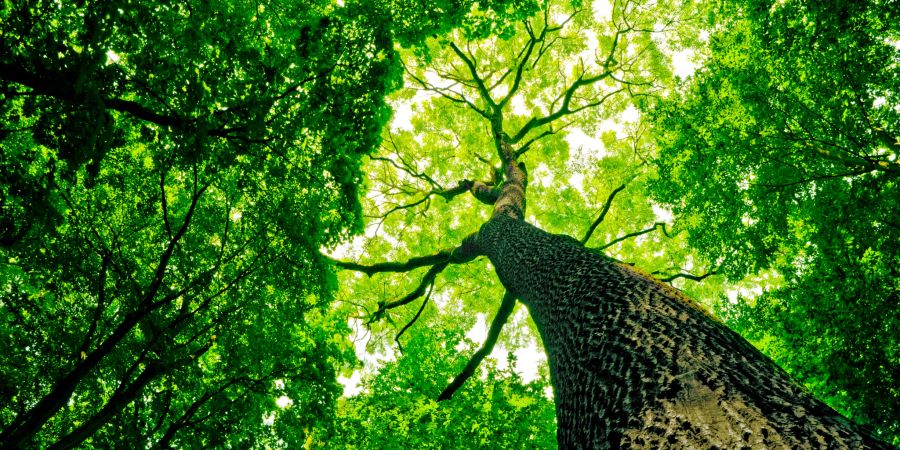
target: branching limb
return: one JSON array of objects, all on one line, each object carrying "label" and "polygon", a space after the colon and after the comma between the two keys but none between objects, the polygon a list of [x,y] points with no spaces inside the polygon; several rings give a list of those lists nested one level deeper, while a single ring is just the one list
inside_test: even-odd
[{"label": "branching limb", "polygon": [[500,188],[494,184],[487,184],[476,180],[471,187],[471,191],[474,197],[481,202],[488,205],[494,205],[500,194]]},{"label": "branching limb", "polygon": [[464,368],[451,382],[438,397],[438,401],[449,400],[454,394],[473,374],[485,357],[491,353],[498,339],[501,330],[508,320],[514,308],[517,299],[508,291],[504,294],[503,299],[497,313],[492,322],[486,340],[480,349],[473,355]]},{"label": "branching limb", "polygon": [[444,270],[449,263],[449,259],[432,266],[427,272],[417,287],[411,292],[400,299],[389,302],[378,302],[378,308],[373,314],[368,322],[370,324],[383,318],[387,311],[391,309],[406,305],[425,294],[427,289],[434,281],[437,275]]},{"label": "branching limb", "polygon": [[452,250],[444,250],[436,254],[411,258],[405,262],[385,262],[367,265],[346,261],[332,260],[335,266],[348,270],[352,270],[365,273],[370,276],[376,273],[395,272],[408,272],[418,268],[435,265],[447,261],[451,258]]},{"label": "branching limb", "polygon": [[482,79],[479,75],[473,59],[468,56],[458,48],[455,43],[451,42],[450,47],[463,62],[467,67],[471,75],[473,80],[476,84],[477,89],[482,99],[488,106],[491,112],[497,111],[497,104],[495,103]]},{"label": "branching limb", "polygon": [[663,234],[667,237],[671,237],[668,233],[666,229],[666,224],[663,222],[656,222],[652,227],[639,231],[627,234],[621,237],[615,239],[601,246],[596,248],[596,250],[603,250],[628,239],[649,233],[657,229],[658,228],[662,228]]},{"label": "branching limb", "polygon": [[584,236],[581,241],[583,245],[587,243],[591,236],[598,226],[602,223],[606,216],[616,195],[626,188],[626,183],[624,183],[611,192],[606,201],[598,217],[591,225]]},{"label": "branching limb", "polygon": [[561,126],[554,130],[551,124],[546,131],[535,137],[529,140],[524,144],[519,147],[514,153],[515,158],[518,158],[529,150],[532,144],[545,137],[549,136],[554,135],[561,131],[573,123],[571,122],[565,122]]},{"label": "branching limb", "polygon": [[424,310],[430,299],[431,295],[433,291],[434,285],[433,281],[429,286],[428,290],[422,303],[416,314],[414,316],[398,333],[395,337],[395,341],[401,353],[405,352],[404,351],[400,338],[419,318]]},{"label": "branching limb", "polygon": [[671,282],[679,278],[683,278],[699,282],[711,276],[718,274],[718,267],[705,273],[701,275],[696,275],[686,272],[681,272],[667,277],[659,278],[660,281],[667,282]]},{"label": "branching limb", "polygon": [[432,195],[437,195],[447,200],[451,200],[455,197],[469,191],[473,186],[475,184],[481,182],[473,182],[470,180],[462,180],[455,186],[448,189],[433,189],[425,194],[421,199],[405,204],[395,206],[377,217],[383,219],[395,212],[416,207],[424,203],[426,204],[426,210],[430,205],[429,201]]},{"label": "branching limb", "polygon": [[328,258],[339,268],[361,272],[370,276],[376,273],[395,272],[408,272],[418,268],[429,266],[465,263],[476,258],[480,253],[475,242],[476,234],[474,233],[464,238],[461,246],[451,249],[446,249],[432,255],[415,257],[403,262],[385,262],[368,265]]},{"label": "branching limb", "polygon": [[461,93],[454,90],[449,87],[439,87],[422,79],[414,74],[409,68],[405,68],[408,76],[414,81],[421,86],[423,90],[434,92],[450,101],[464,105],[468,107],[483,117],[490,120],[492,116],[486,111],[478,107],[468,99]]}]

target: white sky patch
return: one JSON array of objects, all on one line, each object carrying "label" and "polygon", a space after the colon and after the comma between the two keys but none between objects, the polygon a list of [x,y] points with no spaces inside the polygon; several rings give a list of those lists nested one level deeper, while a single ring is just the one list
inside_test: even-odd
[{"label": "white sky patch", "polygon": [[277,398],[275,402],[277,406],[281,409],[286,409],[293,405],[294,401],[287,396],[285,395],[280,396],[282,397]]},{"label": "white sky patch", "polygon": [[749,298],[754,298],[762,294],[763,288],[759,286],[755,286],[750,288],[744,288],[740,287],[736,289],[731,289],[726,292],[726,296],[731,304],[736,304],[738,301],[738,297]]},{"label": "white sky patch", "polygon": [[694,74],[697,66],[693,59],[695,53],[691,50],[680,50],[672,53],[672,57],[673,73],[680,78],[686,78]]},{"label": "white sky patch", "polygon": [[705,43],[709,41],[710,34],[708,30],[703,30],[699,33],[698,38],[700,41]]},{"label": "white sky patch", "polygon": [[640,112],[633,105],[629,105],[620,115],[621,121],[628,123],[632,123],[637,122],[640,117]]},{"label": "white sky patch", "polygon": [[[602,158],[608,155],[601,140],[596,137],[587,135],[581,128],[573,127],[568,132],[565,139],[572,150],[570,159],[583,159],[589,155],[597,159]],[[575,161],[583,163],[587,161]]]},{"label": "white sky patch", "polygon": [[655,203],[651,203],[651,207],[658,221],[668,223],[673,223],[674,216],[672,212]]},{"label": "white sky patch", "polygon": [[106,61],[106,65],[116,64],[119,63],[120,59],[121,59],[119,55],[112,50],[108,50],[106,53],[107,60]]},{"label": "white sky patch", "polygon": [[360,370],[355,370],[349,378],[342,375],[337,378],[337,381],[344,387],[343,396],[346,397],[352,397],[358,395],[362,391],[361,380],[362,374]]},{"label": "white sky patch", "polygon": [[482,343],[486,340],[488,332],[485,315],[483,314],[476,314],[476,323],[469,331],[465,337],[477,343]]},{"label": "white sky patch", "polygon": [[571,175],[568,180],[569,186],[570,186],[579,192],[584,192],[584,179],[585,177],[583,173],[577,172]]},{"label": "white sky patch", "polygon": [[520,95],[516,95],[511,99],[509,104],[513,113],[514,114],[520,116],[526,116],[530,115],[530,112],[524,101]]},{"label": "white sky patch", "polygon": [[623,129],[621,125],[614,120],[610,119],[604,119],[600,124],[598,128],[598,134],[601,134],[606,131],[615,131],[618,137],[620,137],[624,135]]},{"label": "white sky patch", "polygon": [[546,354],[538,347],[537,343],[533,342],[527,347],[516,350],[514,353],[518,361],[516,367],[516,371],[521,376],[523,383],[528,383],[537,379],[539,375],[538,367],[546,362]]},{"label": "white sky patch", "polygon": [[392,104],[394,112],[390,126],[392,131],[398,131],[402,130],[411,131],[413,130],[411,119],[413,115],[411,102],[397,102]]},{"label": "white sky patch", "polygon": [[538,166],[531,170],[529,183],[532,183],[544,187],[552,186],[554,181],[554,174],[552,173],[547,165],[543,163],[539,163]]},{"label": "white sky patch", "polygon": [[585,44],[590,55],[594,55],[597,50],[599,46],[599,42],[597,37],[597,33],[591,29],[586,29],[581,31],[581,36],[582,34],[584,44]]},{"label": "white sky patch", "polygon": [[592,11],[594,19],[598,22],[602,23],[607,21],[612,18],[612,13],[613,9],[612,5],[609,1],[605,0],[599,0],[591,3]]}]

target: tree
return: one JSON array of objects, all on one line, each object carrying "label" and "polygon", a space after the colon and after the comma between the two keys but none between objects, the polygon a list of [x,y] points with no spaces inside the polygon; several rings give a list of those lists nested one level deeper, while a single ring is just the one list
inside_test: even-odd
[{"label": "tree", "polygon": [[842,3],[738,1],[722,19],[723,26],[710,36],[709,57],[700,73],[679,92],[657,106],[654,113],[660,143],[659,176],[654,183],[654,198],[669,205],[688,227],[691,244],[732,278],[773,266],[784,278],[783,285],[757,298],[722,307],[729,324],[752,340],[821,398],[856,421],[874,426],[881,437],[900,445],[900,404],[897,326],[900,322],[898,274],[900,231],[897,206],[900,138],[898,127],[898,9],[893,3],[861,2]]},{"label": "tree", "polygon": [[[56,3],[36,1],[9,3],[2,10],[0,45],[0,103],[2,151],[2,299],[0,303],[0,440],[5,448],[35,447],[68,448],[80,445],[148,447],[282,446],[305,442],[304,428],[328,423],[339,390],[334,371],[353,357],[344,320],[329,313],[335,282],[319,248],[336,243],[359,226],[359,159],[378,145],[378,132],[389,114],[383,95],[395,86],[398,73],[391,35],[360,7],[339,9],[328,2],[229,2],[219,5],[199,1],[156,4],[129,1]],[[282,410],[274,402],[281,395],[292,399],[296,407]]]},{"label": "tree", "polygon": [[[672,288],[635,269],[585,247],[623,187],[612,189],[609,199],[583,239],[548,233],[526,223],[527,160],[540,152],[531,167],[542,185],[545,167],[567,159],[557,133],[566,126],[588,126],[625,109],[626,102],[649,97],[668,82],[661,47],[696,38],[700,25],[689,21],[700,13],[690,4],[660,2],[654,5],[614,2],[607,28],[598,30],[596,50],[585,47],[588,30],[597,30],[591,13],[546,3],[540,14],[519,24],[506,39],[471,40],[459,34],[433,42],[418,64],[407,59],[407,78],[412,84],[436,97],[421,109],[412,126],[420,134],[388,131],[386,155],[374,158],[387,175],[374,179],[371,197],[382,197],[374,215],[378,229],[400,227],[404,242],[415,242],[417,247],[457,242],[447,250],[398,262],[363,263],[338,260],[337,266],[367,274],[420,271],[407,294],[360,304],[360,312],[377,331],[380,321],[397,314],[404,319],[395,338],[397,344],[428,303],[430,288],[446,268],[486,256],[506,291],[485,348],[474,356],[474,365],[489,351],[516,298],[528,307],[548,355],[557,413],[559,442],[563,447],[682,446],[733,448],[761,446],[811,447],[818,446],[886,448],[878,440],[807,393],[773,362]],[[466,193],[492,206],[490,215],[450,213],[448,204]],[[452,176],[472,172],[472,162],[482,160],[493,166],[491,179],[453,181]],[[370,253],[396,254],[403,242],[376,236],[368,242]],[[636,160],[630,176],[643,175],[642,136],[635,131],[631,136],[636,148],[622,156]],[[601,249],[661,229],[667,235],[665,224],[655,224],[649,229],[617,236]],[[356,298],[372,289],[364,279],[350,296]],[[460,384],[455,381],[439,395],[449,400]],[[555,197],[544,204],[569,199],[557,183]],[[543,206],[540,197],[529,196],[529,211]],[[424,296],[421,306],[404,312],[401,308]],[[615,134],[604,139],[615,152]],[[670,26],[681,34],[662,38]],[[478,229],[463,238],[463,228]],[[472,370],[463,370],[460,380],[472,375]],[[478,152],[491,148],[492,158]],[[401,200],[412,192],[413,200]]]},{"label": "tree", "polygon": [[[697,272],[681,226],[657,215],[644,189],[654,151],[645,121],[634,106],[671,93],[670,52],[697,44],[708,13],[702,3],[669,1],[580,4],[439,1],[422,6],[398,2],[245,3],[185,2],[147,6],[124,0],[111,2],[27,3],[3,8],[0,41],[3,267],[0,331],[7,352],[0,356],[0,441],[6,446],[258,447],[377,446],[396,436],[412,445],[508,447],[547,446],[555,428],[545,387],[548,374],[554,386],[560,441],[565,445],[777,445],[818,438],[827,443],[881,445],[800,389],[761,354],[668,287],[618,261],[634,261],[670,282],[707,279],[720,271],[716,259]],[[403,355],[366,379],[367,395],[339,400],[336,372],[354,366],[346,315],[351,325],[394,336],[394,344],[376,343]],[[532,382],[521,384],[511,355],[506,366],[487,357],[497,342],[512,349],[528,339],[527,329],[539,331],[548,349],[550,368]],[[386,258],[443,248],[401,263],[329,262],[323,255],[361,229],[361,215],[371,214],[369,256]],[[420,97],[412,131],[386,127],[381,152],[371,156],[364,176],[359,163],[379,146],[388,115],[385,99],[404,72],[414,90],[399,91],[398,98]],[[445,358],[478,314],[497,310],[485,343],[468,361]],[[569,139],[600,133],[605,158],[569,147]],[[416,271],[406,281],[378,287],[383,273]],[[335,281],[330,265],[374,276],[367,280],[346,271]],[[532,310],[533,322],[516,312],[517,298]],[[527,187],[529,219],[557,235],[524,223]],[[722,292],[721,286],[681,286],[698,291]]]}]

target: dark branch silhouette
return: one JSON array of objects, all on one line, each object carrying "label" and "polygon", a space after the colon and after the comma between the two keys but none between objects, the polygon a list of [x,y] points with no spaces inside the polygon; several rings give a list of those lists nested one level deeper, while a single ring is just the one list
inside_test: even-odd
[{"label": "dark branch silhouette", "polygon": [[647,229],[642,230],[635,232],[629,233],[625,235],[615,239],[603,245],[596,248],[596,250],[603,250],[628,239],[649,233],[659,228],[663,229],[663,234],[667,237],[671,237],[666,229],[666,224],[662,222],[656,222],[653,226]]},{"label": "dark branch silhouette", "polygon": [[423,301],[420,307],[414,316],[398,333],[395,337],[395,342],[396,342],[401,353],[405,352],[404,351],[400,338],[419,318],[424,310],[430,299],[431,295],[433,291],[434,285],[433,280],[430,285]]},{"label": "dark branch silhouette", "polygon": [[626,183],[624,183],[613,190],[608,197],[598,217],[591,225],[584,236],[581,241],[582,245],[586,244],[597,227],[602,223],[606,216],[616,195],[626,188]]},{"label": "dark branch silhouette", "polygon": [[490,326],[486,340],[482,346],[470,359],[464,368],[439,395],[438,401],[450,400],[454,394],[473,374],[485,357],[491,353],[498,339],[500,332],[510,316],[514,308],[517,299],[507,290],[501,304]]}]

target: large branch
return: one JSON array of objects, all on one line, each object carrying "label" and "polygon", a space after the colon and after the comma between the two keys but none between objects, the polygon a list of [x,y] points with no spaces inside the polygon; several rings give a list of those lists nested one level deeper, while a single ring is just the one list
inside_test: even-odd
[{"label": "large branch", "polygon": [[553,112],[545,116],[537,118],[533,117],[528,120],[516,134],[509,139],[509,144],[515,144],[522,140],[530,131],[553,122],[565,116],[578,112],[587,108],[598,106],[611,96],[621,91],[621,89],[612,92],[604,96],[599,100],[580,107],[571,108],[571,101],[578,89],[584,86],[590,85],[611,76],[612,72],[608,71],[604,72],[594,76],[585,78],[583,74],[568,87],[562,97],[562,102],[559,107]]},{"label": "large branch", "polygon": [[[0,63],[0,78],[28,87],[36,94],[49,96],[74,103],[81,98],[72,84],[65,81],[65,77],[45,77],[28,72],[21,65],[15,64]],[[168,127],[182,127],[190,122],[186,119],[171,115],[160,114],[134,101],[112,98],[101,100],[106,108],[129,114],[140,119]]]},{"label": "large branch", "polygon": [[378,309],[372,315],[369,321],[370,324],[381,319],[389,309],[391,309],[406,305],[425,294],[428,286],[432,284],[437,276],[449,263],[449,258],[432,266],[428,271],[414,290],[401,298],[390,302],[378,301]]},{"label": "large branch", "polygon": [[701,275],[695,275],[690,273],[684,272],[680,272],[676,274],[661,278],[658,280],[665,282],[671,282],[679,278],[683,278],[699,282],[711,276],[719,274],[716,268]]},{"label": "large branch", "polygon": [[626,184],[624,183],[612,191],[608,197],[597,219],[593,222],[580,242],[584,245],[586,244],[597,227],[602,223],[606,216],[616,195],[626,188]]},{"label": "large branch", "polygon": [[482,99],[488,106],[491,112],[496,112],[498,109],[496,104],[490,94],[484,82],[478,74],[477,69],[472,59],[467,56],[457,47],[455,43],[450,42],[450,47],[463,62],[467,67],[477,87],[477,89]]},{"label": "large branch", "polygon": [[478,107],[464,96],[463,94],[448,87],[438,87],[418,77],[414,73],[404,66],[408,76],[422,87],[423,90],[434,92],[446,99],[450,101],[464,105],[470,108],[481,116],[490,120],[492,116],[490,113]]},{"label": "large branch", "polygon": [[480,349],[473,355],[464,368],[439,395],[438,401],[449,400],[454,394],[473,374],[485,357],[491,353],[498,339],[500,332],[510,316],[514,308],[516,301],[515,297],[508,291],[506,291],[498,311],[491,324],[486,340]]},{"label": "large branch", "polygon": [[628,239],[646,234],[651,232],[660,227],[663,231],[664,235],[669,236],[669,235],[666,229],[666,224],[662,222],[656,222],[653,226],[647,229],[642,230],[635,232],[629,233],[625,235],[615,239],[601,246],[596,248],[596,250],[603,250]]},{"label": "large branch", "polygon": [[424,310],[430,299],[434,286],[433,279],[427,290],[427,292],[420,307],[414,316],[398,333],[395,337],[395,342],[396,342],[401,353],[405,352],[404,351],[400,338],[419,318]]},{"label": "large branch", "polygon": [[447,261],[451,258],[452,250],[443,250],[435,254],[424,256],[414,257],[404,262],[384,262],[367,265],[348,261],[332,260],[335,266],[345,269],[362,272],[370,276],[376,273],[395,272],[408,272],[418,268],[435,265]]},{"label": "large branch", "polygon": [[432,195],[436,195],[441,197],[448,201],[472,189],[474,190],[474,185],[479,182],[473,182],[470,180],[462,180],[455,186],[448,189],[433,189],[428,192],[420,199],[409,203],[397,205],[393,207],[377,217],[383,219],[391,214],[398,211],[413,208],[424,203],[426,204],[426,211],[430,205],[429,201]]}]

